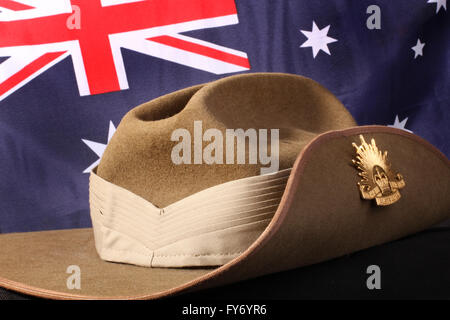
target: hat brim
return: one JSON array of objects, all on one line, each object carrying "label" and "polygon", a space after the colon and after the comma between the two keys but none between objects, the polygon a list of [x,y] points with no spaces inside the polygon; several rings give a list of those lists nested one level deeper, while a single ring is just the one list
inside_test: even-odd
[{"label": "hat brim", "polygon": [[[95,249],[93,232],[91,228],[66,230],[18,233],[2,235],[0,241],[2,248],[0,256],[1,266],[1,273],[0,285],[8,289],[28,294],[47,298],[70,299],[137,299],[151,296],[156,297],[162,294],[166,295],[183,284],[208,273],[212,269],[174,269],[148,268],[124,264],[107,262],[100,259]],[[67,288],[67,280],[71,274],[66,272],[68,267],[73,265],[80,266],[80,290]]]},{"label": "hat brim", "polygon": [[[228,263],[218,268],[188,268],[178,269],[141,267],[104,261],[99,258],[95,250],[93,233],[91,229],[79,229],[8,234],[0,235],[0,286],[29,295],[58,299],[152,299],[204,288],[222,285],[262,275],[295,268],[316,263],[390,241],[421,230],[450,218],[450,162],[443,154],[424,140],[405,131],[381,126],[363,126],[321,134],[307,145],[296,160],[279,207],[268,227],[254,243],[242,254]],[[393,205],[378,208],[370,201],[361,199],[356,184],[360,179],[350,161],[355,157],[352,141],[358,143],[360,133],[368,140],[375,138],[378,148],[389,151],[389,159],[395,169],[403,175],[407,185],[401,192],[401,199]],[[81,289],[67,289],[67,280],[71,275],[65,272],[70,265],[79,265],[81,272]]]}]

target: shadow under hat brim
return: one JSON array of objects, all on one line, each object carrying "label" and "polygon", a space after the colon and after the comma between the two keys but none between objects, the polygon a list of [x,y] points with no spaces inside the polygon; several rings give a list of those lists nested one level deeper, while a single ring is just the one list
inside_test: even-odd
[{"label": "shadow under hat brim", "polygon": [[[417,136],[401,130],[380,126],[365,126],[324,133],[309,143],[297,158],[278,209],[269,225],[257,240],[241,255],[220,268],[186,268],[182,269],[150,268],[107,262],[100,259],[95,250],[93,229],[78,229],[6,234],[0,236],[0,286],[23,293],[47,298],[64,299],[151,299],[204,288],[217,286],[263,275],[316,263],[397,239],[424,229],[450,218],[450,164],[447,158],[434,147]],[[397,203],[384,207],[378,207],[371,201],[361,199],[356,184],[360,179],[351,163],[356,154],[351,142],[360,145],[359,137],[362,133],[367,141],[374,138],[380,150],[388,150],[388,157],[394,171],[402,174],[407,184],[401,191],[401,198]],[[81,270],[81,289],[67,289],[67,280],[71,274],[65,272],[70,265],[78,265]]]}]

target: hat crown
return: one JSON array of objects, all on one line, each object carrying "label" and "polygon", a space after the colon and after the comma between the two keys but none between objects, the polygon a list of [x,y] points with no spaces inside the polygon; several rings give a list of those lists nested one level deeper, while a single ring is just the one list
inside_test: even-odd
[{"label": "hat crown", "polygon": [[[249,147],[245,148],[246,164],[231,163],[227,164],[224,157],[223,164],[193,164],[175,164],[171,158],[172,149],[178,142],[170,140],[175,129],[186,129],[191,135],[191,150],[194,150],[195,130],[195,123],[201,121],[202,135],[209,129],[217,129],[225,138],[227,129],[279,129],[279,170],[291,168],[298,154],[309,141],[322,132],[350,127],[356,124],[351,115],[333,94],[314,81],[302,76],[272,73],[259,73],[227,77],[213,82],[184,89],[158,98],[130,110],[123,119],[105,151],[98,168],[98,174],[106,180],[129,190],[158,206],[163,207],[204,189],[223,183],[260,174],[261,163],[251,164],[248,160]],[[268,154],[270,154],[270,131],[268,133]],[[203,147],[209,144],[200,138]]]}]

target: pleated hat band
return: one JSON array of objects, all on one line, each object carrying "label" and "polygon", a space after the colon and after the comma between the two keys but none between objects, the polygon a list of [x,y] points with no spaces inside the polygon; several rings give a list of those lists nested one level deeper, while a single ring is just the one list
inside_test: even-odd
[{"label": "pleated hat band", "polygon": [[203,190],[163,208],[158,208],[148,201],[129,191],[99,177],[94,170],[90,177],[90,201],[96,248],[102,259],[109,261],[126,263],[149,267],[171,267],[212,266],[221,265],[236,257],[249,247],[265,229],[271,220],[281,200],[291,169],[286,169],[274,173],[235,180]]}]

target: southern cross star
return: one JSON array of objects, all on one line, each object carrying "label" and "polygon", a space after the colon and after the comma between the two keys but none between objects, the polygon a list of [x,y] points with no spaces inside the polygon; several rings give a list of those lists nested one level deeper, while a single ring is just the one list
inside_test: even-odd
[{"label": "southern cross star", "polygon": [[320,50],[321,50],[331,56],[328,46],[328,44],[338,41],[338,40],[327,36],[330,26],[329,25],[322,29],[319,29],[314,21],[313,22],[312,31],[308,31],[300,30],[308,39],[299,47],[311,47],[313,52],[314,59]]},{"label": "southern cross star", "polygon": [[412,131],[405,128],[408,118],[408,117],[405,118],[401,121],[399,121],[399,118],[397,114],[394,121],[395,122],[391,125],[388,125],[388,127],[396,128],[404,130],[408,132],[412,133]]},{"label": "southern cross star", "polygon": [[446,11],[446,1],[448,0],[428,0],[427,4],[428,3],[436,3],[436,14],[438,13],[441,7],[443,7]]},{"label": "southern cross star", "polygon": [[90,171],[98,165],[107,145],[111,139],[116,130],[116,129],[114,125],[110,120],[109,127],[107,143],[105,144],[88,140],[84,139],[80,139],[95,153],[96,153],[99,158],[87,168],[82,172],[85,173],[90,173]]},{"label": "southern cross star", "polygon": [[418,39],[417,42],[417,44],[411,48],[415,53],[414,59],[416,59],[419,55],[422,56],[423,56],[423,49],[425,45],[425,43],[421,43],[420,39]]}]

